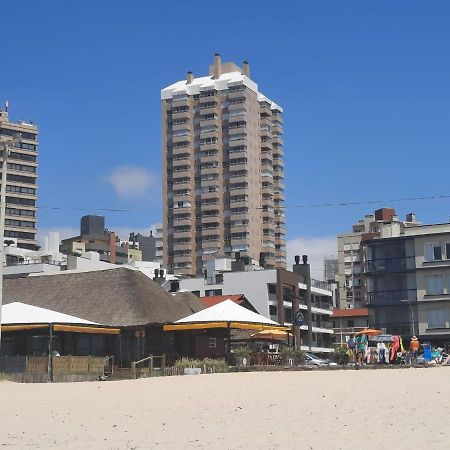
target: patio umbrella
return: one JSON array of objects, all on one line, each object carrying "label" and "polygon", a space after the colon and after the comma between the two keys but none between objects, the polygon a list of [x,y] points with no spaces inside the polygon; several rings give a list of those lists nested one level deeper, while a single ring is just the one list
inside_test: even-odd
[{"label": "patio umbrella", "polygon": [[374,336],[382,334],[382,332],[383,331],[374,329],[367,328],[355,333],[355,336],[363,335],[370,336]]},{"label": "patio umbrella", "polygon": [[288,336],[286,332],[278,329],[268,329],[252,334],[250,337],[255,340],[273,340],[271,341],[280,340],[286,340]]}]

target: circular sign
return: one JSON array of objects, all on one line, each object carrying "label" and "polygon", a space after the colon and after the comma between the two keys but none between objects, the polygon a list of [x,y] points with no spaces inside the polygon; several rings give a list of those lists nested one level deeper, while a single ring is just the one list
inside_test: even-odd
[{"label": "circular sign", "polygon": [[304,323],[304,317],[301,311],[298,311],[295,316],[295,325],[302,326]]}]

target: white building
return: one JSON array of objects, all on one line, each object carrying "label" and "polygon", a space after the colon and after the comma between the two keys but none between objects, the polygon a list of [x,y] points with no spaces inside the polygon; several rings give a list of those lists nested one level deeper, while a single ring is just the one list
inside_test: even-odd
[{"label": "white building", "polygon": [[[265,269],[235,265],[241,261],[233,261],[228,258],[221,258],[214,261],[208,261],[205,277],[185,278],[180,276],[166,282],[164,286],[168,291],[187,290],[201,296],[244,294],[259,314],[291,327],[293,314],[292,309],[293,297],[298,291],[299,299],[299,309],[304,313],[305,321],[307,308],[305,297],[307,287],[305,283],[301,282],[298,274],[282,269]],[[332,338],[333,332],[331,318],[333,303],[332,298],[333,294],[327,283],[312,280],[311,292],[312,296],[312,328],[313,340],[311,348],[302,344],[301,349],[319,353],[333,351],[332,344]],[[300,327],[303,343],[310,325],[306,323]]]}]

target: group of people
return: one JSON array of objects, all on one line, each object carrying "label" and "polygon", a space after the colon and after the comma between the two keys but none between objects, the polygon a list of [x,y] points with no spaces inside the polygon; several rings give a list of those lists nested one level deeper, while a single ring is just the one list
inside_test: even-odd
[{"label": "group of people", "polygon": [[376,347],[369,347],[369,341],[367,335],[363,334],[359,334],[355,337],[351,337],[347,342],[347,352],[350,362],[360,366],[367,364],[377,363],[388,364],[397,362],[404,354],[408,357],[403,361],[408,364],[416,364],[420,346],[420,342],[416,336],[412,336],[409,346],[409,351],[405,352],[401,336],[394,336],[392,341],[385,342],[381,341],[376,344]]}]

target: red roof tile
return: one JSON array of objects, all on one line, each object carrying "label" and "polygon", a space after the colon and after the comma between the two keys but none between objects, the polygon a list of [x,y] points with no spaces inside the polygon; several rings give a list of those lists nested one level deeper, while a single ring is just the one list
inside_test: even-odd
[{"label": "red roof tile", "polygon": [[229,299],[236,303],[237,304],[241,304],[245,299],[244,295],[243,294],[240,294],[236,295],[226,295],[208,296],[200,297],[200,299],[204,305],[208,307],[211,306],[215,305]]},{"label": "red roof tile", "polygon": [[368,309],[366,308],[351,308],[347,309],[334,309],[333,311],[332,318],[345,317],[347,317],[368,316]]}]

